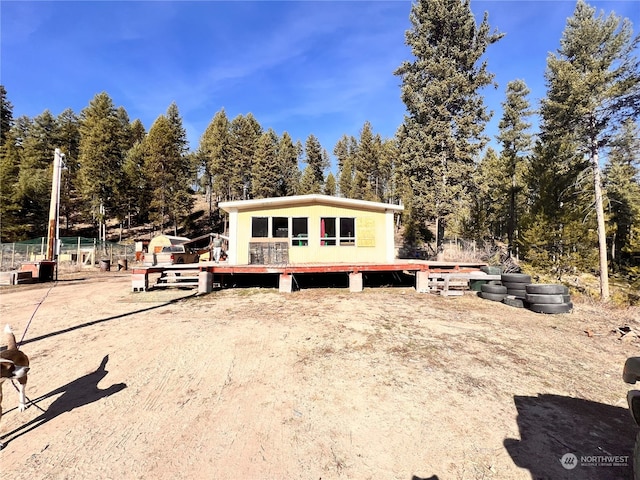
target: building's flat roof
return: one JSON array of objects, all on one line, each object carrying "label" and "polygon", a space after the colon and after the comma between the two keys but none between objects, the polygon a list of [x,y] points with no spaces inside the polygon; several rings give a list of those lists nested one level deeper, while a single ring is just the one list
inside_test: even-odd
[{"label": "building's flat roof", "polygon": [[398,205],[337,197],[326,195],[313,194],[309,195],[303,195],[257,199],[220,202],[218,207],[228,212],[237,211],[243,211],[268,208],[282,208],[290,206],[319,205],[328,205],[340,207],[349,207],[358,209],[369,210],[386,211],[390,210],[397,211],[404,211],[404,206]]}]

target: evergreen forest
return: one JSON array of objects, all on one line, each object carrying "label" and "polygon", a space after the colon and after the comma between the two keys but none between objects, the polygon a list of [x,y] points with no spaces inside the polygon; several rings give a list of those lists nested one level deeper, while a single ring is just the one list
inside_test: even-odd
[{"label": "evergreen forest", "polygon": [[[0,84],[0,242],[5,243],[46,235],[52,179],[53,151],[59,147],[65,156],[61,185],[60,215],[62,235],[70,235],[89,225],[94,235],[106,240],[109,231],[126,232],[141,226],[152,226],[155,231],[192,236],[223,228],[225,221],[217,207],[219,201],[322,193],[342,197],[403,204],[405,209],[400,222],[407,246],[432,245],[436,254],[442,250],[446,238],[456,237],[474,241],[477,245],[502,246],[507,256],[556,278],[585,271],[599,277],[601,299],[609,299],[608,277],[615,276],[640,289],[640,87],[639,37],[630,22],[614,13],[599,12],[584,1],[578,0],[555,50],[548,55],[544,78],[547,96],[533,105],[525,81],[515,78],[505,86],[497,86],[485,55],[495,42],[509,41],[484,19],[476,22],[468,0],[415,0],[409,13],[411,28],[404,33],[408,57],[394,72],[407,113],[393,138],[382,138],[367,120],[355,136],[346,132],[334,145],[322,145],[313,133],[301,140],[263,125],[250,113],[229,118],[223,107],[213,115],[197,146],[188,144],[178,105],[174,102],[149,125],[130,119],[125,107],[115,105],[107,92],[97,93],[80,113],[68,109],[57,115],[47,110],[35,117],[14,117],[11,94]],[[194,200],[198,195],[208,200],[207,231],[198,231],[192,216]],[[481,92],[490,86],[504,90],[501,112],[489,112]],[[498,149],[490,147],[484,128],[493,114],[499,117]]]}]

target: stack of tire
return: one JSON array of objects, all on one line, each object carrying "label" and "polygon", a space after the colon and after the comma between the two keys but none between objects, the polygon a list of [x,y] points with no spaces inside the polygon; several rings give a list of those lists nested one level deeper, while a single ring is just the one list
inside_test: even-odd
[{"label": "stack of tire", "polygon": [[481,290],[478,294],[478,296],[484,299],[493,301],[502,302],[507,295],[507,288],[502,285],[493,284],[489,283],[490,284],[483,284],[480,286]]},{"label": "stack of tire", "polygon": [[502,273],[500,284],[489,283],[481,285],[481,290],[478,294],[481,298],[494,301],[500,302],[513,307],[521,308],[525,307],[535,312],[552,314],[567,313],[573,309],[573,305],[571,301],[568,288],[559,284],[532,284],[530,275],[519,273]]},{"label": "stack of tire", "polygon": [[507,288],[507,295],[520,299],[525,299],[526,293],[526,286],[531,284],[531,276],[526,274],[518,273],[503,273],[501,276],[501,284]]},{"label": "stack of tire", "polygon": [[513,307],[522,308],[525,306],[526,294],[526,287],[531,284],[531,276],[526,274],[518,273],[503,273],[501,276],[501,283],[506,289],[506,295],[503,303]]},{"label": "stack of tire", "polygon": [[558,284],[531,284],[526,286],[526,291],[525,300],[527,304],[527,308],[538,313],[557,314],[570,312],[573,308],[568,289],[566,286]]}]

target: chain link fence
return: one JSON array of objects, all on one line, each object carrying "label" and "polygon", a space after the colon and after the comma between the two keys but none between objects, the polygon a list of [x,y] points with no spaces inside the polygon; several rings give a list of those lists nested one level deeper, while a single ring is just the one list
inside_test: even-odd
[{"label": "chain link fence", "polygon": [[[136,258],[135,244],[124,244],[109,242],[99,242],[95,239],[83,237],[62,237],[60,241],[60,248],[58,258],[58,265],[62,267],[90,268],[97,266],[101,262],[108,261],[112,264],[126,267],[128,263],[134,262]],[[11,243],[0,243],[0,271],[9,271],[19,269],[21,264],[40,261],[46,258],[47,248],[47,241],[46,236],[26,241]]]}]

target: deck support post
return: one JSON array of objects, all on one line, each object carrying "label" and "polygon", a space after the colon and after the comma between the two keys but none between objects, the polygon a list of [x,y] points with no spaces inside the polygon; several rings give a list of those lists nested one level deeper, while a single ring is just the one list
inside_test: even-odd
[{"label": "deck support post", "polygon": [[145,273],[132,273],[132,292],[142,291],[146,291],[148,288],[148,275],[145,271]]},{"label": "deck support post", "polygon": [[198,294],[212,293],[213,287],[213,273],[204,270],[199,272],[198,277]]},{"label": "deck support post", "polygon": [[279,275],[279,292],[284,293],[290,293],[292,292],[293,282],[293,276],[286,273],[286,272]]},{"label": "deck support post", "polygon": [[363,282],[362,273],[356,272],[350,272],[349,275],[349,288],[350,292],[363,292]]},{"label": "deck support post", "polygon": [[416,284],[415,288],[418,293],[430,293],[429,278],[429,271],[416,271]]}]

